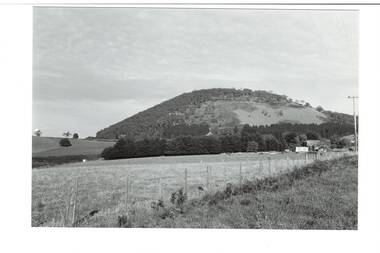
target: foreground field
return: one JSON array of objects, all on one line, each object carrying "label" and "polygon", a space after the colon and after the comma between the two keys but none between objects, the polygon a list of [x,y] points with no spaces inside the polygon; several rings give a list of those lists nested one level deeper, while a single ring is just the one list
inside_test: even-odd
[{"label": "foreground field", "polygon": [[137,212],[130,211],[135,215],[129,215],[129,224],[124,216],[119,217],[119,225],[138,227],[148,224],[149,227],[206,228],[245,228],[278,229],[333,229],[356,230],[358,221],[358,184],[357,157],[347,157],[332,161],[318,162],[281,176],[255,182],[246,182],[239,186],[231,187],[232,193],[228,194],[228,188],[221,192],[207,196],[197,201],[190,201],[182,206],[183,212],[179,212],[171,217],[170,213],[171,207],[167,205],[162,207],[155,213],[156,217],[148,221],[135,218]]},{"label": "foreground field", "polygon": [[[168,200],[173,192],[181,188],[187,188],[188,198],[201,198],[206,194],[210,194],[224,188],[227,183],[238,183],[247,180],[257,179],[287,172],[298,166],[312,163],[316,157],[311,155],[288,153],[290,154],[245,154],[231,154],[192,156],[145,158],[109,161],[92,161],[85,163],[68,164],[40,170],[32,170],[32,226],[62,226],[63,217],[67,216],[67,211],[70,201],[70,197],[77,180],[78,183],[78,192],[75,196],[76,201],[75,214],[76,219],[83,217],[94,211],[98,211],[97,221],[87,225],[100,226],[114,226],[115,216],[129,206],[139,206],[149,208],[152,201],[160,199]],[[343,153],[331,153],[318,158],[327,159],[343,155]]]}]

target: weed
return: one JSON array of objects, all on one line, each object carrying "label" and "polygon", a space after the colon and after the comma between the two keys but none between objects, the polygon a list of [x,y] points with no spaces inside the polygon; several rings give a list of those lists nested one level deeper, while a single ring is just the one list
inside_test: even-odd
[{"label": "weed", "polygon": [[241,205],[247,206],[252,202],[248,199],[242,199],[240,202]]},{"label": "weed", "polygon": [[132,227],[132,223],[128,216],[129,215],[120,215],[122,216],[118,216],[118,227],[121,227],[128,228]]}]

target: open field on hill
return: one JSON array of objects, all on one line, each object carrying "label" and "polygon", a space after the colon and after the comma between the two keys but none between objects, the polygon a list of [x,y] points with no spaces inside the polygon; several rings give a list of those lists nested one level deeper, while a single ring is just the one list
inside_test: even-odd
[{"label": "open field on hill", "polygon": [[114,145],[115,141],[97,140],[70,139],[72,146],[67,147],[63,147],[58,144],[61,138],[49,137],[40,137],[32,136],[32,168],[50,166],[72,162],[76,162],[81,161],[84,159],[90,160],[91,159],[98,159],[102,151],[107,147]]},{"label": "open field on hill", "polygon": [[58,144],[61,138],[49,137],[40,137],[32,136],[32,156],[35,157],[61,156],[86,155],[99,155],[104,149],[104,148],[112,146],[116,142],[110,141],[87,140],[81,139],[70,139],[72,146],[68,147],[62,147]]},{"label": "open field on hill", "polygon": [[[316,157],[311,155],[290,153],[286,154],[263,154],[244,153],[240,154],[232,154],[189,156],[144,158],[108,161],[91,161],[84,163],[76,163],[57,166],[41,170],[32,170],[32,226],[62,226],[62,219],[66,215],[71,193],[77,179],[78,185],[76,197],[75,216],[79,219],[95,210],[99,210],[98,221],[90,225],[99,226],[112,226],[116,215],[126,206],[144,206],[148,208],[152,200],[163,199],[168,200],[173,192],[183,187],[188,188],[188,198],[200,198],[206,193],[212,193],[225,187],[226,183],[235,183],[272,176],[292,170],[296,166],[312,163]],[[319,159],[329,159],[345,154],[338,152],[334,152],[325,155]]]}]

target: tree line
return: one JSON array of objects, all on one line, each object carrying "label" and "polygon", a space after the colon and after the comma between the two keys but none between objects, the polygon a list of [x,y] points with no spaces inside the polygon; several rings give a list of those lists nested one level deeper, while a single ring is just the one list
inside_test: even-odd
[{"label": "tree line", "polygon": [[161,139],[155,138],[136,141],[126,138],[120,138],[113,147],[109,147],[104,150],[101,155],[106,160],[111,159],[134,158],[141,157],[156,156],[214,154],[240,152],[275,151],[283,151],[286,149],[292,149],[296,146],[302,145],[303,141],[325,138],[330,139],[331,144],[338,147],[342,145],[339,140],[341,136],[353,134],[353,126],[348,124],[325,123],[320,125],[312,124],[280,124],[268,126],[253,126],[245,125],[238,131],[231,135],[217,136],[193,136],[189,135],[168,139]]}]

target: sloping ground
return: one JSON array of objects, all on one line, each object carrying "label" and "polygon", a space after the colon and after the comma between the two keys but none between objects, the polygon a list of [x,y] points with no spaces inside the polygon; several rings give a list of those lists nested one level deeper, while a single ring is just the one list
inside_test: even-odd
[{"label": "sloping ground", "polygon": [[328,121],[327,116],[313,108],[302,106],[298,106],[294,104],[270,105],[266,103],[259,103],[248,99],[242,100],[229,101],[223,100],[211,101],[203,103],[200,108],[196,109],[193,115],[189,116],[188,124],[207,122],[212,128],[223,127],[233,127],[237,125],[248,124],[257,126],[284,123],[321,124]]},{"label": "sloping ground", "polygon": [[59,140],[62,138],[44,137],[39,137],[33,136],[32,143],[32,157],[48,157],[52,156],[56,157],[61,156],[68,156],[91,155],[98,155],[107,147],[114,145],[114,142],[110,141],[86,140],[80,139],[70,139],[72,146],[68,147],[61,147],[59,144]]},{"label": "sloping ground", "polygon": [[303,169],[291,177],[280,177],[276,179],[264,181],[258,189],[251,189],[248,183],[239,188],[237,195],[226,198],[220,198],[221,194],[209,197],[201,201],[189,206],[185,214],[172,219],[161,219],[157,227],[194,227],[217,228],[253,228],[276,229],[357,229],[358,193],[358,164],[357,157],[350,157],[328,162],[318,163],[307,169],[308,173]]},{"label": "sloping ground", "polygon": [[332,122],[349,123],[352,121],[348,115],[331,112],[319,112],[314,108],[295,102],[283,95],[279,95],[264,91],[259,91],[228,89],[207,89],[185,93],[156,105],[97,132],[96,138],[113,139],[118,138],[119,135],[124,135],[132,139],[157,138],[162,138],[166,128],[173,126],[184,124],[190,125],[193,124],[207,123],[211,128],[213,133],[221,133],[226,129],[245,124],[245,123],[257,125],[268,125],[281,122],[294,123],[302,123],[307,124],[311,123],[320,124],[326,122]]},{"label": "sloping ground", "polygon": [[207,195],[201,199],[195,199],[178,204],[178,200],[181,195],[177,192],[174,205],[167,202],[156,202],[151,205],[151,211],[138,207],[134,208],[126,215],[120,215],[116,217],[118,221],[114,226],[129,227],[158,227],[187,228],[243,228],[266,229],[304,229],[357,230],[358,214],[358,163],[357,156],[352,156],[330,161],[318,162],[282,175],[244,183],[240,185],[229,185],[224,190],[211,195]]}]

